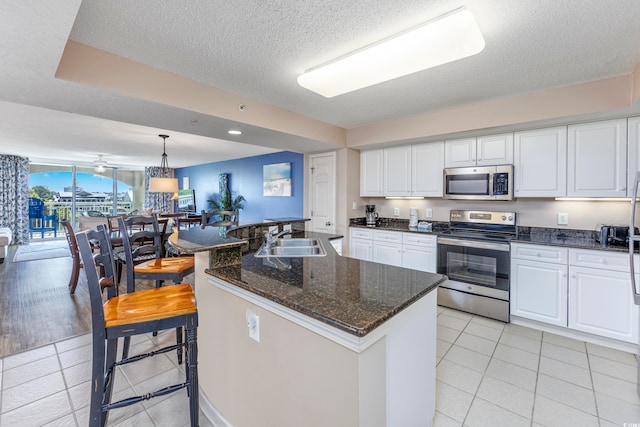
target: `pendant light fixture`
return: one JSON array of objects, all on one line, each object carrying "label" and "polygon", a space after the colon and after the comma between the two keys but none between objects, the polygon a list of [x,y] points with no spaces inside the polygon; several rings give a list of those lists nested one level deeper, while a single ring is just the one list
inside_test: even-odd
[{"label": "pendant light fixture", "polygon": [[178,179],[176,178],[170,177],[171,174],[169,169],[166,151],[166,139],[170,136],[161,134],[160,133],[159,137],[163,139],[163,153],[159,172],[157,177],[151,177],[149,180],[149,192],[161,192],[178,193]]}]

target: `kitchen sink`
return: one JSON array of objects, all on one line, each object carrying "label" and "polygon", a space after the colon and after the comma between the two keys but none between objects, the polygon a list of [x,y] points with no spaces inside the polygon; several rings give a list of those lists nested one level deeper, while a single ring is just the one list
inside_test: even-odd
[{"label": "kitchen sink", "polygon": [[319,241],[315,239],[301,238],[280,238],[275,240],[275,241],[271,243],[271,247],[297,247],[301,246],[306,247],[310,247],[319,246]]},{"label": "kitchen sink", "polygon": [[270,257],[311,257],[326,256],[326,252],[320,241],[316,239],[298,238],[288,238],[286,239],[278,239],[272,242],[270,246],[262,245],[254,255],[254,256],[259,258]]}]

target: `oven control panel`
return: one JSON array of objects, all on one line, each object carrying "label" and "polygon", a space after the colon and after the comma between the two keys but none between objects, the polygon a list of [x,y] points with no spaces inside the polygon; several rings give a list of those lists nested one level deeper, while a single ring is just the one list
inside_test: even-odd
[{"label": "oven control panel", "polygon": [[516,225],[516,212],[510,212],[480,211],[466,210],[450,210],[450,221],[455,222],[489,224],[512,225]]}]

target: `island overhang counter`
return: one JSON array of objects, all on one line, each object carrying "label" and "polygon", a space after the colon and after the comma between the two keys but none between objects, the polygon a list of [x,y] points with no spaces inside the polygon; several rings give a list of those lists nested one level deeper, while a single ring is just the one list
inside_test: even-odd
[{"label": "island overhang counter", "polygon": [[[328,255],[315,257],[257,258],[253,253],[258,242],[240,242],[230,235],[221,247],[244,247],[245,252],[237,261],[224,266],[210,260],[217,246],[202,241],[202,251],[193,250],[196,258],[195,286],[199,315],[199,376],[202,411],[216,425],[251,426],[267,425],[304,426],[429,426],[435,411],[436,289],[444,276],[337,256],[329,240],[336,236],[300,231],[296,236],[319,239]],[[172,236],[174,245],[179,242],[178,236]]]}]

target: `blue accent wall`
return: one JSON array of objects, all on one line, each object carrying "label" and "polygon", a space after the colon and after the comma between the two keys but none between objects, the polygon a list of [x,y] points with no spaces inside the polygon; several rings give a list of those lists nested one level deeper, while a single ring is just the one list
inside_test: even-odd
[{"label": "blue accent wall", "polygon": [[[265,219],[288,217],[303,217],[304,161],[304,155],[287,151],[239,159],[211,163],[176,169],[175,174],[179,181],[180,190],[183,184],[182,177],[189,177],[191,189],[195,190],[197,212],[210,209],[208,199],[218,200],[219,187],[218,178],[220,173],[229,173],[229,185],[233,198],[241,194],[246,200],[244,209],[239,214],[241,223],[259,222]],[[263,192],[263,166],[267,164],[282,163],[287,162],[291,163],[292,197],[264,197]]]}]

